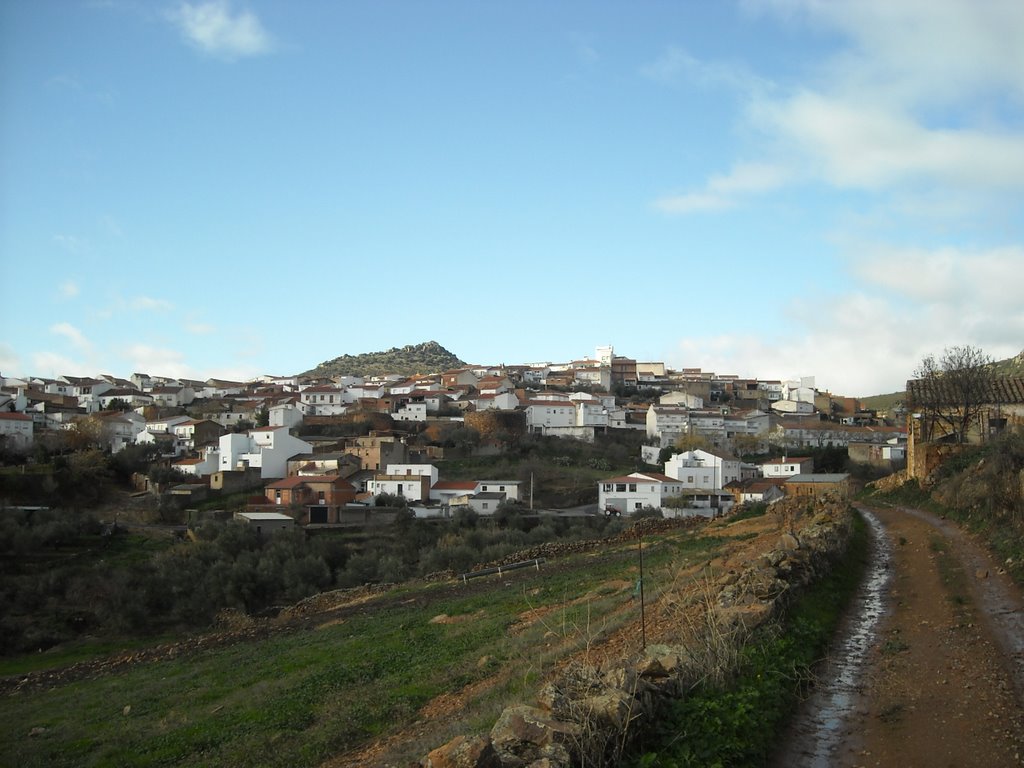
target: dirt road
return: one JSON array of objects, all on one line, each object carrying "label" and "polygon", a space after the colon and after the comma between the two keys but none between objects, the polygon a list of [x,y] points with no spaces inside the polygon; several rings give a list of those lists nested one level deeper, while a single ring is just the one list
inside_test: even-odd
[{"label": "dirt road", "polygon": [[[1021,591],[979,544],[950,522],[916,510],[875,508],[865,511],[874,517],[878,545],[886,550],[882,612],[872,628],[872,637],[844,712],[828,721],[818,720],[812,729],[800,724],[778,765],[855,767],[884,766],[970,767],[989,768],[1024,765],[1024,602]],[[823,730],[832,742],[822,749]]]}]

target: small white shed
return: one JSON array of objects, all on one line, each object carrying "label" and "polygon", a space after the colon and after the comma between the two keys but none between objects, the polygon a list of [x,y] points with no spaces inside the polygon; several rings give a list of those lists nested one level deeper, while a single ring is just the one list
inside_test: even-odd
[{"label": "small white shed", "polygon": [[236,512],[234,518],[256,528],[257,533],[263,533],[270,534],[294,528],[295,524],[295,519],[285,514],[273,512]]}]

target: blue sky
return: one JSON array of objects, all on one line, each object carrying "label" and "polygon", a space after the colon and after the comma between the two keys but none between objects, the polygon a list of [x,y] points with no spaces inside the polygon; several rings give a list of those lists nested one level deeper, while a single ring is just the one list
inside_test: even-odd
[{"label": "blue sky", "polygon": [[1024,349],[1024,4],[1016,0],[753,0],[741,2],[263,2],[50,1],[0,4],[0,366],[3,375],[165,374],[199,378],[298,373],[332,357],[434,340],[472,364],[557,361],[586,357],[600,344],[637,359],[769,379],[813,375],[820,389],[861,396],[900,389],[922,357],[956,344],[973,344],[999,360]]}]

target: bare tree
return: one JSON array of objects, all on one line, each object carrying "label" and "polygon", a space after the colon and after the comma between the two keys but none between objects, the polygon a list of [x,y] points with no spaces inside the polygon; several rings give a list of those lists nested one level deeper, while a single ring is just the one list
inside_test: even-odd
[{"label": "bare tree", "polygon": [[919,414],[922,422],[922,439],[927,441],[936,437],[936,427],[941,426],[941,433],[954,435],[958,443],[965,443],[970,426],[977,421],[985,407],[992,402],[995,376],[992,358],[977,348],[966,345],[946,348],[938,361],[933,355],[926,356],[914,372],[914,379],[907,383],[907,395],[912,410]]}]

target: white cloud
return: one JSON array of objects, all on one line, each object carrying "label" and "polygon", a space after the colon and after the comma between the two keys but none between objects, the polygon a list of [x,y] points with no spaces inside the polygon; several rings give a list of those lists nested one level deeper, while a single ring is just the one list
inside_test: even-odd
[{"label": "white cloud", "polygon": [[677,365],[765,378],[790,378],[813,374],[819,388],[857,397],[902,390],[925,354],[938,354],[952,344],[970,344],[999,360],[1018,354],[1024,344],[1024,307],[1018,299],[1024,292],[1024,248],[1015,246],[969,251],[944,247],[929,249],[870,244],[850,248],[851,282],[848,291],[796,299],[782,309],[784,317],[765,317],[763,325],[774,329],[770,336],[751,333],[690,338],[680,342],[678,352],[666,362]]},{"label": "white cloud", "polygon": [[79,360],[74,359],[51,352],[45,351],[32,354],[32,369],[26,375],[38,375],[49,376],[68,375],[85,376],[94,375],[96,371],[91,371],[88,365]]},{"label": "white cloud", "polygon": [[79,295],[80,289],[77,283],[71,280],[66,280],[58,286],[58,290],[59,296],[63,299],[70,299]]},{"label": "white cloud", "polygon": [[228,0],[212,0],[204,3],[183,3],[170,16],[190,43],[208,53],[229,58],[261,55],[271,51],[274,43],[256,15],[249,11],[241,11],[233,15]]},{"label": "white cloud", "polygon": [[196,322],[187,322],[184,328],[190,333],[197,335],[207,335],[211,334],[216,330],[214,326],[208,323]]},{"label": "white cloud", "polygon": [[852,44],[820,69],[822,81],[829,91],[866,95],[891,105],[918,106],[954,105],[986,98],[1005,90],[1024,98],[1024,23],[1024,4],[1013,0],[899,0],[828,0],[756,0],[746,6],[771,12],[789,21],[803,21],[844,35]]},{"label": "white cloud", "polygon": [[[0,374],[11,375],[11,372],[20,370],[21,362],[14,349],[5,343],[0,342]],[[24,370],[19,373],[24,376]]]},{"label": "white cloud", "polygon": [[85,352],[91,352],[93,345],[78,328],[67,322],[62,322],[50,326],[50,332],[56,335],[63,337],[72,343],[79,350]]},{"label": "white cloud", "polygon": [[55,234],[52,239],[68,252],[74,254],[79,254],[87,250],[88,246],[87,242],[75,235],[59,234]]},{"label": "white cloud", "polygon": [[[842,36],[842,46],[807,70],[803,82],[784,85],[748,75],[740,66],[701,61],[675,47],[643,71],[652,78],[674,82],[684,79],[705,86],[723,85],[746,93],[741,130],[746,135],[761,135],[766,165],[789,168],[786,180],[816,180],[840,189],[932,194],[935,185],[991,201],[999,195],[1024,186],[1024,136],[1019,129],[1024,92],[1024,4],[1013,0],[978,3],[974,0],[829,0],[749,0],[744,7],[782,18],[785,23],[805,23]],[[656,207],[676,213],[718,210],[737,204],[734,197],[713,189],[713,178],[704,189],[663,197]]]},{"label": "white cloud", "polygon": [[173,308],[173,304],[167,300],[154,298],[144,295],[140,295],[130,300],[129,305],[133,310],[140,311],[167,311]]},{"label": "white cloud", "polygon": [[903,182],[926,181],[978,187],[1011,187],[1024,185],[1024,136],[971,129],[929,129],[907,114],[878,105],[802,92],[787,101],[755,103],[751,110],[752,117],[767,132],[782,137],[805,156],[810,171],[838,187],[880,188]]},{"label": "white cloud", "polygon": [[691,84],[701,88],[727,88],[734,91],[750,94],[764,92],[772,87],[770,82],[754,74],[742,64],[716,61],[708,62],[699,60],[683,49],[676,47],[670,47],[656,60],[640,68],[641,74],[650,79],[667,84]]},{"label": "white cloud", "polygon": [[654,202],[654,206],[665,213],[680,214],[720,210],[734,207],[738,198],[746,194],[763,192],[783,185],[791,174],[782,166],[763,163],[742,163],[736,165],[729,174],[712,176],[701,191],[661,197]]},{"label": "white cloud", "polygon": [[1007,318],[1024,311],[1020,296],[1024,296],[1024,246],[1010,246],[981,250],[970,250],[948,246],[931,249],[870,244],[859,249],[853,268],[856,275],[863,281],[920,304],[939,304],[956,309],[958,314],[967,315],[972,308],[981,307],[988,313]]},{"label": "white cloud", "polygon": [[111,236],[120,239],[124,237],[124,231],[121,225],[113,216],[107,215],[102,215],[99,220],[99,224],[104,231]]},{"label": "white cloud", "polygon": [[584,35],[578,33],[574,33],[570,35],[573,52],[576,59],[579,63],[586,65],[591,65],[595,64],[600,60],[600,56],[596,49]]},{"label": "white cloud", "polygon": [[130,362],[131,370],[149,371],[157,375],[192,378],[194,374],[192,369],[184,361],[184,353],[171,349],[157,347],[141,343],[135,343],[124,350],[124,355]]}]

